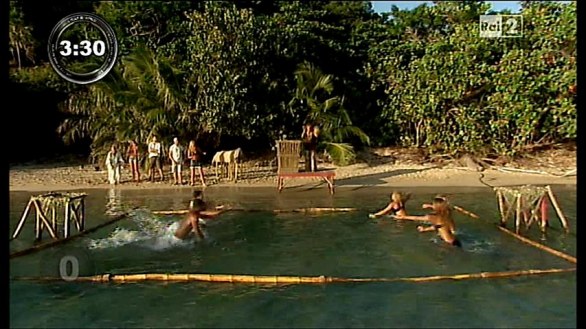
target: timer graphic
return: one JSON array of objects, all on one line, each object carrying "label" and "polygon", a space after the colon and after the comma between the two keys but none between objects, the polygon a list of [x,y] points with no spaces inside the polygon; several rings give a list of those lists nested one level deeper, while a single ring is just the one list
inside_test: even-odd
[{"label": "timer graphic", "polygon": [[108,74],[115,64],[118,53],[118,44],[114,31],[108,23],[97,15],[89,13],[76,13],[67,16],[58,22],[51,32],[48,43],[48,50],[49,60],[54,70],[63,78],[71,82],[79,84],[88,84],[98,81]]}]

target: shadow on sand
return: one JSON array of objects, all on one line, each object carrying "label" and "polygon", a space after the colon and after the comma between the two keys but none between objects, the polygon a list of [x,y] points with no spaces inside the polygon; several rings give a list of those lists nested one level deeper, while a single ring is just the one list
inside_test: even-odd
[{"label": "shadow on sand", "polygon": [[[385,179],[397,176],[418,172],[422,172],[434,168],[425,168],[421,169],[403,169],[395,170],[388,172],[374,174],[370,174],[361,176],[338,179],[335,180],[335,184],[336,188],[344,186],[354,186],[353,191],[369,187],[384,185],[388,183]],[[322,181],[311,186],[301,190],[306,191],[322,187],[326,183]]]}]

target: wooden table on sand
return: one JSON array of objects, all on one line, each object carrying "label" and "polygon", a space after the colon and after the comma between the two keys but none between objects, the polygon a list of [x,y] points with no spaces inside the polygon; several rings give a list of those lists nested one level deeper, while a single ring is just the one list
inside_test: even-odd
[{"label": "wooden table on sand", "polygon": [[281,192],[284,186],[284,182],[285,178],[319,178],[326,182],[330,192],[330,194],[334,194],[334,187],[335,171],[317,171],[315,172],[282,172],[278,173],[278,181],[277,183],[278,191]]}]

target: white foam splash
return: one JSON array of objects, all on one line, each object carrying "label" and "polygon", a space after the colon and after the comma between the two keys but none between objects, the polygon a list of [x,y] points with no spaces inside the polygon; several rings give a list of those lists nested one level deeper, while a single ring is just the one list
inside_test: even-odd
[{"label": "white foam splash", "polygon": [[180,222],[175,222],[170,224],[162,221],[146,209],[133,210],[129,215],[128,220],[134,223],[138,226],[137,230],[129,229],[118,227],[106,238],[89,240],[88,249],[100,249],[115,248],[130,244],[136,244],[140,246],[154,250],[163,250],[178,246],[191,246],[194,244],[189,239],[185,240],[181,240],[175,237],[174,234]]}]

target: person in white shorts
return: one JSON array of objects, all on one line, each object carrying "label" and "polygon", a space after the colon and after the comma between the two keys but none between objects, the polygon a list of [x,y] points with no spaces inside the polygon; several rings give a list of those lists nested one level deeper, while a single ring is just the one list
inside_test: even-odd
[{"label": "person in white shorts", "polygon": [[158,142],[156,136],[152,136],[152,140],[148,145],[148,158],[149,176],[149,180],[152,181],[154,180],[154,172],[156,167],[158,171],[160,176],[160,180],[163,181],[164,177],[162,169],[162,165],[160,157],[161,157],[162,149],[160,142]]},{"label": "person in white shorts", "polygon": [[120,184],[120,171],[123,161],[121,154],[117,150],[116,146],[112,145],[110,150],[107,155],[106,160],[106,165],[108,173],[108,180],[110,184]]},{"label": "person in white shorts", "polygon": [[184,161],[183,156],[183,147],[180,145],[177,136],[173,140],[173,145],[170,146],[169,151],[169,157],[171,161],[171,170],[173,174],[174,181],[174,185],[183,185],[181,173],[182,167],[182,162]]}]

